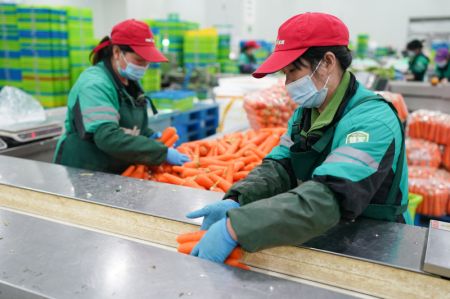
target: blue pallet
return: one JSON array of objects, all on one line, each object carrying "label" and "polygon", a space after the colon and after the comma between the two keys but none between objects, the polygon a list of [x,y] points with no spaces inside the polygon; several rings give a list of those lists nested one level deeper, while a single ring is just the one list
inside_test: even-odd
[{"label": "blue pallet", "polygon": [[180,138],[176,145],[186,142],[198,140],[206,137],[215,134],[219,121],[219,106],[216,104],[197,104],[194,109],[184,112],[180,112],[172,117],[172,125],[176,128]]},{"label": "blue pallet", "polygon": [[442,217],[435,217],[431,216],[423,215],[416,213],[415,219],[414,220],[414,224],[415,226],[428,227],[429,225],[430,220],[436,220],[444,222],[449,222],[450,224],[450,215],[449,215]]},{"label": "blue pallet", "polygon": [[209,121],[207,120],[216,119],[218,120],[218,112],[219,108],[218,104],[197,104],[194,108],[188,111],[180,113],[172,118],[172,123],[181,125],[184,124],[188,124],[192,122]]}]

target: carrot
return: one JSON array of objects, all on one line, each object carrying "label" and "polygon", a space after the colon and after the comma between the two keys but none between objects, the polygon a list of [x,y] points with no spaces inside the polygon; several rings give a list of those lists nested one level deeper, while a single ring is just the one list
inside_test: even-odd
[{"label": "carrot", "polygon": [[205,190],[205,188],[196,183],[194,180],[186,179],[182,185],[182,186],[191,187],[199,189],[201,189]]},{"label": "carrot", "polygon": [[246,165],[252,162],[259,162],[260,160],[261,159],[257,156],[255,155],[251,155],[249,156],[248,156],[244,158],[242,158],[238,159],[246,164]]},{"label": "carrot", "polygon": [[208,176],[204,174],[199,174],[201,175],[196,176],[196,178],[194,179],[196,183],[205,188],[209,190],[214,184],[214,183]]},{"label": "carrot", "polygon": [[233,154],[225,154],[223,155],[219,155],[212,158],[219,160],[224,161],[226,161],[233,160],[239,157],[239,155]]},{"label": "carrot", "polygon": [[167,180],[168,183],[179,185],[183,185],[185,182],[185,180],[177,177],[177,176],[172,175],[168,173],[164,173],[163,176],[163,178]]},{"label": "carrot", "polygon": [[130,165],[122,174],[122,176],[127,176],[127,177],[129,176],[135,171],[136,167],[135,165]]},{"label": "carrot", "polygon": [[216,186],[214,186],[210,188],[210,191],[216,192],[220,192],[225,193],[225,191],[220,188]]},{"label": "carrot", "polygon": [[258,146],[262,144],[265,139],[271,134],[267,132],[263,132],[261,133],[260,133],[255,137],[249,141],[249,142]]},{"label": "carrot", "polygon": [[234,173],[233,178],[234,181],[238,181],[246,177],[249,173],[249,171],[242,171]]},{"label": "carrot", "polygon": [[190,168],[183,168],[183,171],[181,173],[181,177],[184,178],[197,175],[203,173],[204,171],[200,169]]},{"label": "carrot", "polygon": [[203,236],[206,232],[206,230],[199,230],[201,231],[197,231],[189,233],[181,234],[177,236],[176,241],[179,243],[194,242],[198,242]]},{"label": "carrot", "polygon": [[200,158],[200,159],[199,163],[201,167],[207,167],[210,165],[228,166],[228,162],[223,161],[208,157],[203,157],[205,158]]},{"label": "carrot", "polygon": [[225,175],[225,177],[226,181],[227,181],[232,184],[234,181],[233,177],[234,175],[234,164],[229,164],[229,165],[226,170]]},{"label": "carrot", "polygon": [[245,163],[242,161],[239,161],[235,162],[234,166],[234,170],[236,171],[240,171],[244,166],[245,168]]},{"label": "carrot", "polygon": [[254,169],[252,168],[254,168],[260,164],[258,161],[258,163],[254,162],[256,163],[252,163],[244,167],[244,171],[250,171]]},{"label": "carrot", "polygon": [[[191,241],[189,242],[179,242],[180,243],[177,248],[177,251],[184,254],[188,254],[189,255],[193,249],[198,243],[198,241]],[[178,241],[178,237],[177,240]]]},{"label": "carrot", "polygon": [[169,139],[175,135],[176,135],[177,132],[175,128],[173,127],[167,127],[162,133],[162,135],[159,141],[165,144],[166,144]]},{"label": "carrot", "polygon": [[275,135],[272,135],[267,138],[267,139],[260,147],[260,149],[263,153],[268,154],[272,149],[274,147],[279,144],[279,137]]},{"label": "carrot", "polygon": [[233,154],[238,150],[242,140],[240,139],[238,139],[227,149],[226,154]]},{"label": "carrot", "polygon": [[233,267],[239,268],[245,270],[250,270],[251,268],[245,264],[241,263],[239,260],[233,259],[227,259],[223,262],[226,264]]},{"label": "carrot", "polygon": [[145,166],[143,165],[137,165],[136,170],[135,169],[134,173],[130,176],[134,178],[142,179],[144,178]]},{"label": "carrot", "polygon": [[171,147],[178,141],[179,137],[178,135],[173,135],[173,136],[169,138],[169,139],[165,144],[167,147]]},{"label": "carrot", "polygon": [[227,192],[229,188],[233,185],[224,179],[218,176],[217,174],[213,173],[209,173],[208,176],[214,181],[216,185],[224,191]]}]

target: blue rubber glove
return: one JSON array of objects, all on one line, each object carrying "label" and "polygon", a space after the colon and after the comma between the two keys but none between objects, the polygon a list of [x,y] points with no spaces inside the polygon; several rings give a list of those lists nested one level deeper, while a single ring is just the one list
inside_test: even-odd
[{"label": "blue rubber glove", "polygon": [[235,240],[233,240],[227,228],[226,224],[227,218],[225,217],[220,220],[212,225],[192,251],[191,255],[204,259],[219,263],[223,263],[233,250],[238,244]]},{"label": "blue rubber glove", "polygon": [[168,148],[168,150],[166,160],[169,164],[173,165],[177,165],[180,166],[187,162],[191,161],[190,160],[188,156],[184,154],[179,153],[176,149],[170,148]]},{"label": "blue rubber glove", "polygon": [[157,139],[162,137],[162,133],[160,132],[155,132],[150,136],[148,137],[151,139]]},{"label": "blue rubber glove", "polygon": [[188,213],[185,217],[192,219],[202,217],[204,217],[201,228],[201,230],[207,230],[216,222],[226,217],[227,211],[234,208],[239,208],[240,204],[233,200],[227,199],[226,200],[222,200],[206,206],[201,209]]}]

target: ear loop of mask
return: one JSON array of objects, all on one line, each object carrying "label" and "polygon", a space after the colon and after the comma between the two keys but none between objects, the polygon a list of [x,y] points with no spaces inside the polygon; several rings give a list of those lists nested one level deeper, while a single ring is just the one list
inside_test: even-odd
[{"label": "ear loop of mask", "polygon": [[[313,76],[318,69],[321,63],[322,63],[322,59],[321,59],[311,75],[310,74],[311,80]],[[322,88],[325,88],[326,87],[328,82],[330,78],[330,76],[329,74],[324,85]]]}]

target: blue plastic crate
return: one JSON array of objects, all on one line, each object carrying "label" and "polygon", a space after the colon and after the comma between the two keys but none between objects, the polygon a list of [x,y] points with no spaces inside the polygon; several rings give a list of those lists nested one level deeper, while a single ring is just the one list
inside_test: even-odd
[{"label": "blue plastic crate", "polygon": [[172,118],[172,125],[176,128],[180,138],[176,145],[178,145],[185,142],[198,140],[206,137],[215,134],[219,121],[219,108],[218,104],[197,104],[194,109],[176,114]]}]

